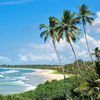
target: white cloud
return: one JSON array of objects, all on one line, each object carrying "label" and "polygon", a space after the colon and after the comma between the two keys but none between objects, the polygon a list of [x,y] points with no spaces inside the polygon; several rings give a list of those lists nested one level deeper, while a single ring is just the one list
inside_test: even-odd
[{"label": "white cloud", "polygon": [[25,55],[19,55],[21,60],[25,62],[32,61],[32,62],[41,61],[45,61],[43,62],[48,61],[48,62],[51,61],[56,60],[56,58],[55,54],[47,55],[36,55],[30,52]]},{"label": "white cloud", "polygon": [[4,56],[0,56],[0,64],[10,64],[12,62],[10,58]]},{"label": "white cloud", "polygon": [[[30,43],[27,49],[22,49],[20,54],[19,55],[20,60],[24,63],[32,62],[33,63],[41,63],[46,64],[44,63],[48,64],[47,63],[52,64],[56,63],[54,64],[59,64],[58,61],[58,59],[56,53],[52,44],[50,40],[49,43],[44,44],[46,43],[42,44],[36,44]],[[57,44],[57,48],[60,54],[61,59],[62,59],[64,62],[65,58],[61,53],[61,49],[58,48],[58,46]]]},{"label": "white cloud", "polygon": [[27,3],[32,1],[34,0],[18,0],[14,1],[5,1],[7,2],[3,1],[5,2],[0,2],[0,5],[14,5],[18,4]]},{"label": "white cloud", "polygon": [[100,16],[100,12],[99,10],[96,14],[99,18]]},{"label": "white cloud", "polygon": [[[87,36],[88,42],[90,49],[93,49],[98,46],[97,40],[96,40],[92,37],[88,35]],[[82,39],[81,37],[79,44],[80,42],[80,44],[83,48],[87,48],[86,44],[85,35]],[[98,42],[100,42],[99,40]]]},{"label": "white cloud", "polygon": [[91,33],[89,32],[100,34],[100,12],[99,10],[96,14],[96,17],[94,21],[92,26],[89,26],[88,24],[87,29],[89,33]]},{"label": "white cloud", "polygon": [[[45,44],[44,42],[44,44],[40,43],[42,44],[37,44],[31,43],[26,46],[26,47],[21,49],[19,53],[18,58],[17,60],[13,60],[13,61],[9,58],[4,56],[0,56],[0,64],[59,64],[58,59],[53,46],[51,41],[49,41],[49,42]],[[56,44],[62,63],[65,64],[74,62],[74,56],[71,48],[69,44],[66,43],[65,39],[63,40],[61,40],[59,44]],[[86,48],[86,44],[85,37],[81,37],[79,41],[76,42],[78,43],[73,43],[74,48],[77,55],[78,59],[89,60],[90,60],[89,54]],[[100,40],[99,40],[97,44],[97,40],[96,40],[92,37],[88,35],[87,34],[88,40],[88,41],[91,52],[93,52],[94,48],[98,46],[99,43],[100,45]],[[100,46],[99,44],[99,48]]]},{"label": "white cloud", "polygon": [[[51,41],[49,41],[49,43],[40,44],[36,44],[30,43],[28,47],[29,48],[26,48],[22,49],[19,55],[20,61],[24,63],[30,63],[30,62],[34,64],[34,63],[47,64],[59,64],[58,61],[57,55],[56,54],[54,50],[54,48]],[[74,61],[74,56],[72,51],[70,45],[66,43],[65,38],[64,40],[60,40],[62,41],[58,44],[56,44],[57,48],[58,51],[61,58],[63,64],[70,63]],[[87,60],[90,59],[89,56],[89,54],[86,48],[86,44],[85,37],[81,38],[80,39],[77,43],[74,44],[73,42],[73,45],[78,58],[79,59]],[[91,53],[94,49],[94,48],[98,46],[97,41],[92,37],[88,35],[87,34],[88,42],[90,47]],[[100,41],[98,41],[99,42],[100,44]]]}]

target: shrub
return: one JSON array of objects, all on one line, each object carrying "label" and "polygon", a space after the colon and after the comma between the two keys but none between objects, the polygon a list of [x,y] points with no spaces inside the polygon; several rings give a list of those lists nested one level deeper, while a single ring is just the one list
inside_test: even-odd
[{"label": "shrub", "polygon": [[68,95],[71,94],[70,91],[73,90],[73,89],[75,85],[75,83],[76,77],[70,77],[72,78],[68,78],[66,81],[66,89],[65,87],[64,80],[58,81],[55,80],[51,82],[47,82],[44,84],[39,85],[35,91],[34,90],[35,95],[35,99],[38,100],[65,100],[65,96],[66,94],[69,99]]},{"label": "shrub", "polygon": [[0,100],[5,100],[4,96],[0,95]]}]

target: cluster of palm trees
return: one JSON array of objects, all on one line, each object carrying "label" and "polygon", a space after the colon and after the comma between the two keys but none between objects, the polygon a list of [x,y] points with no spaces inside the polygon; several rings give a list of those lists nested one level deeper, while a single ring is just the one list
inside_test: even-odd
[{"label": "cluster of palm trees", "polygon": [[[79,37],[79,36],[81,33],[79,26],[78,28],[79,24],[82,24],[83,25],[83,29],[86,41],[87,49],[89,53],[91,60],[92,61],[93,61],[89,47],[88,40],[87,36],[86,27],[85,27],[87,23],[91,25],[92,25],[93,19],[93,15],[94,15],[88,8],[85,4],[84,4],[80,6],[79,9],[79,13],[77,14],[72,12],[68,10],[64,10],[62,18],[60,20],[54,17],[50,17],[49,20],[49,24],[48,26],[44,24],[41,24],[40,27],[40,31],[42,28],[42,31],[40,35],[42,39],[43,37],[45,42],[46,42],[49,36],[50,37],[51,37],[53,45],[57,55],[59,62],[60,66],[61,64],[62,66],[61,59],[57,50],[56,46],[56,42],[58,42],[62,39],[65,38],[67,43],[69,43],[72,49],[75,59],[76,62],[78,60],[77,56],[75,52],[75,50],[73,46],[73,42],[77,42],[76,41]],[[77,63],[77,67],[79,70],[80,76],[82,73],[79,66],[78,61]],[[63,69],[63,75],[64,73],[64,67]]]},{"label": "cluster of palm trees", "polygon": [[[95,94],[99,99],[100,93],[99,95],[100,91],[100,50],[97,46],[97,49],[96,47],[94,53],[91,53],[88,42],[87,32],[86,30],[86,26],[87,24],[92,25],[94,18],[93,20],[94,14],[87,8],[89,7],[84,4],[79,7],[79,13],[74,13],[68,10],[64,10],[62,18],[60,20],[54,17],[50,17],[49,20],[49,25],[41,24],[40,27],[41,33],[40,35],[42,39],[43,37],[45,42],[46,42],[49,36],[51,38],[54,48],[58,58],[59,64],[62,65],[61,59],[57,50],[56,46],[56,42],[60,43],[60,40],[65,38],[66,42],[70,45],[75,58],[76,66],[74,66],[78,68],[79,77],[80,76],[81,78],[83,83],[75,89],[75,91],[84,94],[86,97],[88,94],[88,98],[90,96],[91,100],[93,99],[92,95]],[[79,35],[83,32],[84,34],[84,38],[85,36],[87,50],[89,54],[92,63],[93,62],[94,64],[92,56],[93,54],[96,58],[95,66],[96,76],[95,78],[95,73],[94,75],[93,72],[88,78],[86,77],[82,77],[84,76],[81,70],[79,65],[78,60],[73,44],[74,41],[74,43],[79,39]],[[66,94],[66,83],[65,70],[63,65],[62,67],[62,71],[64,76],[65,88],[65,96],[67,100],[68,96]],[[84,93],[84,89],[85,90],[87,91],[85,95]],[[80,29],[81,28],[82,28],[81,30],[83,30],[81,33]],[[93,74],[94,76],[90,76]],[[94,91],[96,90],[97,92]]]}]

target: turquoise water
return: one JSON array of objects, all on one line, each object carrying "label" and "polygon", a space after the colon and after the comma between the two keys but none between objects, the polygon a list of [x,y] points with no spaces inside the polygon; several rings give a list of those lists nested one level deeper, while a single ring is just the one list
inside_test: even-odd
[{"label": "turquoise water", "polygon": [[8,69],[0,68],[0,94],[7,95],[7,94],[11,94],[18,93],[30,90],[35,89],[38,84],[43,83],[46,79],[44,77],[40,76],[38,76],[35,70],[20,69]]}]

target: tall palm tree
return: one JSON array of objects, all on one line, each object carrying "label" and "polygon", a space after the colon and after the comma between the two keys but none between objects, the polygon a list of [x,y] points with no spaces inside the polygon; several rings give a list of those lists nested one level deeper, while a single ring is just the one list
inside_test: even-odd
[{"label": "tall palm tree", "polygon": [[79,13],[77,18],[79,19],[83,26],[83,28],[85,36],[86,43],[89,54],[92,62],[93,62],[93,61],[89,47],[87,35],[86,28],[85,27],[87,23],[91,25],[92,25],[93,19],[92,15],[93,16],[94,15],[89,9],[88,11],[88,6],[87,6],[84,4],[80,6],[79,9]]},{"label": "tall palm tree", "polygon": [[[65,10],[63,14],[63,18],[62,18],[61,22],[59,22],[58,26],[56,28],[57,33],[58,33],[57,37],[57,41],[59,42],[61,38],[65,37],[66,41],[66,42],[70,44],[72,50],[75,57],[75,61],[78,61],[75,51],[73,46],[72,41],[75,42],[76,42],[76,41],[78,38],[79,33],[80,35],[79,28],[75,25],[79,22],[78,19],[75,18],[75,14],[70,12],[71,11]],[[78,70],[79,68],[80,75],[82,75],[82,73],[79,66],[78,62],[76,62],[77,64]]]},{"label": "tall palm tree", "polygon": [[[49,26],[45,25],[46,24],[41,24],[40,26],[40,30],[43,29],[43,30],[40,35],[41,38],[45,37],[44,38],[44,42],[46,42],[49,36],[51,37],[54,48],[58,58],[60,65],[62,65],[61,60],[59,55],[55,44],[56,40],[56,36],[55,27],[58,23],[58,20],[56,18],[52,17],[50,17],[49,20]],[[64,77],[65,80],[65,73],[64,68],[63,66],[62,70]]]},{"label": "tall palm tree", "polygon": [[[56,18],[52,17],[50,17],[49,20],[49,26],[45,25],[46,24],[41,24],[40,26],[40,30],[43,29],[43,30],[40,35],[41,38],[45,37],[44,38],[44,42],[46,42],[49,36],[51,37],[54,48],[58,58],[60,65],[62,65],[61,61],[60,57],[57,50],[55,43],[57,38],[55,30],[56,25],[58,24],[58,20]],[[64,78],[65,88],[64,92],[65,90],[65,95],[66,93],[66,80],[65,73],[63,65],[62,67],[62,71]]]}]

